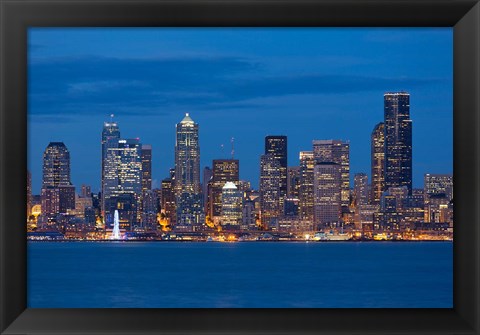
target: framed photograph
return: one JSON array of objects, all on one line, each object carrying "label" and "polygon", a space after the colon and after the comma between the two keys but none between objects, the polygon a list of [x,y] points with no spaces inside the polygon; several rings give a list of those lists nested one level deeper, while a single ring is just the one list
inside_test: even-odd
[{"label": "framed photograph", "polygon": [[1,0],[1,160],[0,189],[1,289],[0,330],[1,334],[94,333],[448,333],[477,334],[480,330],[479,316],[479,178],[480,6],[477,1],[300,1],[181,1],[29,2]]}]

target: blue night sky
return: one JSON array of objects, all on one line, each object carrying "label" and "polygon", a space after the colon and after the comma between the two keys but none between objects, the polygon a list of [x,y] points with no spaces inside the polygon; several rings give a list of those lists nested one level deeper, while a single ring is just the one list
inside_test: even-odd
[{"label": "blue night sky", "polygon": [[358,172],[370,173],[370,135],[375,125],[383,120],[383,94],[388,91],[408,91],[411,95],[411,117],[413,121],[413,181],[415,187],[423,187],[423,173],[451,173],[453,168],[453,37],[451,28],[160,28],[30,28],[29,33],[28,98],[29,126],[29,168],[32,173],[33,194],[40,193],[43,151],[50,141],[63,141],[70,151],[72,183],[78,187],[85,183],[98,192],[100,184],[101,130],[104,123],[113,112],[123,138],[140,138],[142,143],[151,144],[153,151],[153,181],[156,188],[174,164],[175,126],[187,111],[200,126],[201,167],[210,166],[212,159],[230,157],[230,138],[235,137],[235,158],[240,159],[240,178],[249,180],[257,188],[259,175],[259,157],[263,152],[265,135],[288,135],[288,166],[298,165],[299,150],[312,150],[312,139],[341,139],[350,141],[351,176]]}]

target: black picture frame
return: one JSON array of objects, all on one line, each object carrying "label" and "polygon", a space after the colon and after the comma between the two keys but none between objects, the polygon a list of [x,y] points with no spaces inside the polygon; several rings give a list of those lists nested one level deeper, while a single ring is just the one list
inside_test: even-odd
[{"label": "black picture frame", "polygon": [[[480,96],[480,4],[475,0],[288,0],[266,1],[239,0],[221,1],[214,0],[140,1],[131,0],[105,1],[77,0],[51,1],[0,0],[1,47],[0,118],[0,271],[0,333],[5,334],[137,334],[144,333],[199,334],[208,333],[231,334],[304,334],[310,333],[379,334],[480,334],[479,307],[480,287],[480,231],[479,226],[480,199],[479,156]],[[127,26],[347,26],[424,27],[431,26],[454,27],[454,174],[455,196],[454,262],[454,307],[450,309],[30,309],[26,308],[26,237],[25,220],[27,136],[27,27]]]}]

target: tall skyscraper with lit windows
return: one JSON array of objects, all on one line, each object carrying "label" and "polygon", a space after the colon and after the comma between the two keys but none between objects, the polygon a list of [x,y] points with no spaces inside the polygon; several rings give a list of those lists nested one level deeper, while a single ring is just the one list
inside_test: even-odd
[{"label": "tall skyscraper with lit windows", "polygon": [[288,178],[287,171],[288,159],[287,140],[287,136],[281,135],[271,135],[265,137],[265,154],[269,154],[279,161],[280,165],[280,197],[282,203],[284,198],[287,196],[287,190]]},{"label": "tall skyscraper with lit windows", "polygon": [[[104,184],[106,159],[109,142],[111,140],[116,140],[120,139],[120,130],[118,124],[113,119],[113,113],[109,122],[104,122],[101,139],[102,150],[101,155],[102,155],[101,160],[101,196],[102,194],[101,205],[103,215],[105,211],[105,199],[104,194],[105,196]],[[114,141],[110,143],[116,143]]]},{"label": "tall skyscraper with lit windows", "polygon": [[262,155],[260,159],[260,198],[261,218],[261,222],[264,227],[272,227],[276,225],[277,221],[281,214],[280,201],[281,190],[280,192],[281,178],[280,170],[281,166],[279,161],[274,155],[268,154],[266,155]]},{"label": "tall skyscraper with lit windows", "polygon": [[410,118],[410,94],[405,92],[384,93],[384,121],[385,151],[385,190],[391,187],[398,187],[407,186],[410,195],[412,191],[412,121]]},{"label": "tall skyscraper with lit windows", "polygon": [[175,181],[174,186],[176,198],[177,229],[182,230],[195,230],[204,223],[205,217],[203,209],[203,204],[200,179],[200,156],[199,133],[199,125],[195,123],[187,112],[185,116],[176,126],[175,161]]},{"label": "tall skyscraper with lit windows", "polygon": [[300,153],[299,184],[299,209],[301,219],[312,220],[313,222],[314,210],[314,170],[315,164],[314,153],[311,151],[301,151]]},{"label": "tall skyscraper with lit windows", "polygon": [[110,226],[113,222],[113,214],[115,209],[119,209],[120,221],[121,226],[127,229],[131,228],[141,220],[141,213],[138,208],[141,208],[142,180],[142,163],[141,150],[142,146],[138,139],[116,139],[112,138],[107,143],[107,150],[105,162],[104,181],[104,202],[105,222]]},{"label": "tall skyscraper with lit windows", "polygon": [[63,142],[50,142],[43,154],[43,171],[42,188],[64,186],[70,185],[70,153],[69,151]]},{"label": "tall skyscraper with lit windows", "polygon": [[313,140],[313,149],[314,157],[317,163],[327,162],[331,163],[332,162],[340,165],[340,170],[342,183],[341,188],[341,200],[342,206],[348,206],[350,197],[350,145],[348,141],[336,140]]},{"label": "tall skyscraper with lit windows", "polygon": [[341,165],[333,162],[321,162],[315,164],[314,171],[314,224],[324,224],[338,225],[341,220],[341,196],[342,184]]},{"label": "tall skyscraper with lit windows", "polygon": [[52,218],[61,213],[65,213],[70,209],[75,209],[75,187],[71,184],[70,175],[70,153],[63,142],[50,142],[44,152],[43,159],[43,172],[41,196],[42,208],[42,213],[48,218]]},{"label": "tall skyscraper with lit windows", "polygon": [[208,214],[211,220],[220,220],[222,215],[222,196],[223,188],[227,182],[233,182],[238,188],[239,182],[239,160],[235,159],[217,159],[213,160],[212,169],[212,178],[211,178],[208,196]]},{"label": "tall skyscraper with lit windows", "polygon": [[376,125],[373,130],[371,136],[371,179],[372,199],[372,203],[379,204],[383,191],[385,191],[385,157],[384,124],[385,123],[381,122]]}]

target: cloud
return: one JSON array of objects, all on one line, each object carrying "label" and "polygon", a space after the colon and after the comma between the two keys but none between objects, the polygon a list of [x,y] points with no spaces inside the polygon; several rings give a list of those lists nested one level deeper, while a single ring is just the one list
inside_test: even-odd
[{"label": "cloud", "polygon": [[317,73],[296,73],[280,76],[267,75],[267,65],[256,59],[228,57],[217,57],[138,59],[125,59],[94,57],[78,57],[36,61],[29,65],[29,104],[31,113],[41,115],[56,115],[58,110],[64,113],[82,114],[111,113],[129,115],[157,114],[160,108],[164,114],[169,108],[184,109],[239,109],[259,106],[258,102],[252,104],[252,100],[261,98],[308,94],[342,94],[381,90],[407,90],[414,87],[442,82],[441,78],[422,79],[405,77],[396,78],[354,75],[336,75]]}]

